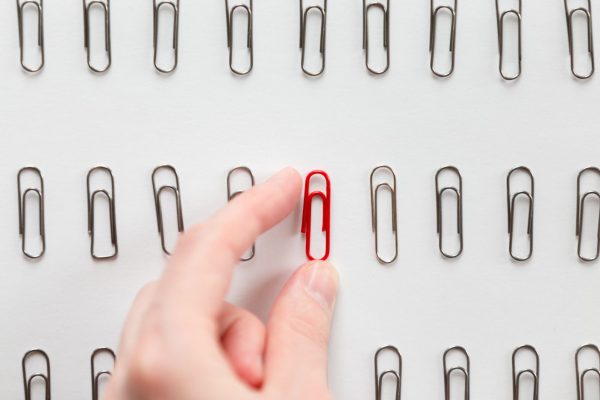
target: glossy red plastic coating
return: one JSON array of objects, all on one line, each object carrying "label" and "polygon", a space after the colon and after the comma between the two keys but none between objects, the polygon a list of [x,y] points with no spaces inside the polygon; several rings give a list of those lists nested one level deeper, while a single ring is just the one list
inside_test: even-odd
[{"label": "glossy red plastic coating", "polygon": [[[306,235],[306,255],[309,260],[317,260],[311,253],[311,242],[312,202],[315,197],[322,199],[323,209],[323,214],[322,231],[325,232],[325,238],[326,242],[324,255],[318,260],[325,260],[329,257],[330,249],[330,218],[331,196],[331,185],[329,177],[326,172],[320,170],[316,170],[309,173],[306,178],[305,183],[303,209],[301,232]],[[312,178],[318,174],[324,178],[326,184],[325,193],[318,191],[310,191],[310,183]]]}]

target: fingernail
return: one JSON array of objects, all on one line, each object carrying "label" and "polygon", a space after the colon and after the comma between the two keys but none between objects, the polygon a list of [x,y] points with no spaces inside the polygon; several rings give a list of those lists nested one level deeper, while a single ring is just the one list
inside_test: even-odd
[{"label": "fingernail", "polygon": [[328,312],[332,311],[334,307],[337,295],[338,283],[339,278],[337,272],[333,266],[326,262],[316,262],[306,267],[307,268],[304,272],[305,286],[306,293],[324,308]]}]

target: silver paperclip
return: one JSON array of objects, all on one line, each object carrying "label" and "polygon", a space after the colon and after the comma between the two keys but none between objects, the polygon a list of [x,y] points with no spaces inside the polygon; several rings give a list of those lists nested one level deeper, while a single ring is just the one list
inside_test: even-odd
[{"label": "silver paperclip", "polygon": [[[470,358],[467,352],[463,347],[455,346],[445,351],[443,357],[444,380],[445,400],[450,400],[451,384],[453,374],[461,374],[464,378],[464,400],[470,400]],[[464,356],[465,360],[464,366],[449,367],[449,363],[448,358],[451,353],[460,353]]]},{"label": "silver paperclip", "polygon": [[[255,180],[251,170],[248,167],[242,166],[230,170],[227,176],[227,197],[228,201],[230,201],[237,196],[243,193],[243,191],[233,191],[232,188],[231,179],[233,175],[239,172],[242,173],[246,173],[250,179],[251,187],[255,186]],[[245,262],[251,260],[255,255],[255,244],[253,244],[250,254],[246,257],[242,257],[239,261]]]},{"label": "silver paperclip", "polygon": [[[16,0],[18,21],[20,53],[20,63],[25,71],[33,73],[38,72],[44,67],[45,59],[44,33],[43,12],[43,0]],[[38,19],[38,28],[37,37],[40,54],[40,63],[36,66],[27,66],[24,59],[24,16],[23,16],[25,8],[30,5],[36,8]]]},{"label": "silver paperclip", "polygon": [[[251,72],[253,65],[253,0],[249,0],[248,5],[244,4],[239,4],[234,6],[230,9],[229,4],[229,0],[225,0],[226,19],[227,27],[227,45],[229,49],[229,65],[232,72],[238,75],[246,75]],[[250,58],[249,65],[246,70],[241,70],[234,67],[233,56],[233,18],[234,14],[238,9],[243,12],[246,13],[248,21],[247,30],[247,50],[248,48]]]},{"label": "silver paperclip", "polygon": [[[171,73],[177,68],[178,62],[178,48],[179,26],[179,18],[180,4],[179,0],[153,0],[153,19],[154,33],[153,37],[154,57],[154,65],[157,70],[162,73]],[[157,61],[158,53],[159,18],[160,9],[163,7],[171,7],[173,12],[173,39],[172,43],[173,53],[173,62],[170,68],[163,68],[159,66]]]},{"label": "silver paperclip", "polygon": [[[436,212],[437,222],[438,244],[439,249],[442,255],[447,258],[456,258],[462,254],[464,244],[463,237],[463,207],[462,184],[462,177],[458,169],[453,166],[447,166],[438,170],[435,176],[436,194]],[[447,191],[455,194],[457,203],[456,216],[457,214],[457,231],[459,238],[459,248],[456,253],[452,254],[449,253],[444,250],[443,237],[443,214],[442,216],[443,208],[442,199],[445,192]],[[455,174],[458,179],[458,187],[454,186],[446,186],[441,189],[439,179],[441,174],[446,171],[449,171]]]},{"label": "silver paperclip", "polygon": [[[518,8],[511,8],[504,11],[500,11],[500,0],[496,0],[497,27],[498,33],[499,57],[499,71],[502,78],[509,81],[517,79],[521,75],[522,69],[522,0],[518,0]],[[518,69],[515,75],[508,75],[504,74],[503,66],[504,56],[504,31],[505,17],[513,15],[517,18],[518,28]]]},{"label": "silver paperclip", "polygon": [[600,201],[600,195],[599,191],[588,191],[582,195],[581,190],[581,181],[584,174],[593,173],[600,177],[600,169],[593,167],[584,168],[578,175],[577,182],[577,195],[576,218],[576,235],[578,239],[578,243],[577,247],[580,260],[588,262],[597,260],[600,255],[600,213],[596,233],[596,250],[594,256],[590,258],[586,257],[582,254],[582,229],[585,207],[585,203],[588,198],[596,197],[597,200]]},{"label": "silver paperclip", "polygon": [[[301,66],[302,70],[306,75],[315,77],[320,75],[325,71],[326,57],[326,40],[327,6],[327,0],[323,0],[323,6],[317,5],[310,6],[305,9],[304,6],[304,0],[300,0],[300,38],[301,60]],[[320,16],[321,20],[321,24],[319,46],[319,50],[321,57],[321,67],[316,71],[311,71],[306,68],[305,63],[306,44],[307,20],[308,14],[312,11],[317,12]]]},{"label": "silver paperclip", "polygon": [[[597,378],[600,379],[600,350],[597,345],[588,344],[583,346],[578,349],[575,355],[576,374],[577,388],[577,400],[585,400],[585,396],[586,390],[585,380],[588,375],[596,375]],[[580,366],[580,362],[581,354],[585,351],[589,351],[595,353],[596,363],[594,363],[598,366],[595,367],[583,369]],[[599,389],[597,393],[600,394],[600,383],[599,385]]]},{"label": "silver paperclip", "polygon": [[[376,396],[376,400],[382,400],[382,388],[384,379],[388,376],[390,376],[394,379],[396,388],[394,400],[401,400],[402,372],[402,357],[397,348],[391,345],[389,345],[379,349],[375,354],[374,359],[375,382]],[[394,370],[392,369],[380,372],[379,363],[379,358],[383,352],[391,352],[397,357],[398,363],[398,369]]]},{"label": "silver paperclip", "polygon": [[96,372],[96,364],[95,360],[97,356],[104,353],[108,355],[113,359],[113,365],[116,361],[116,356],[113,350],[109,348],[100,348],[95,350],[94,350],[91,356],[91,373],[92,395],[92,400],[99,400],[100,398],[99,394],[100,390],[100,380],[104,377],[109,377],[112,375],[112,371],[104,370]]},{"label": "silver paperclip", "polygon": [[[534,210],[534,179],[530,170],[527,167],[521,166],[511,170],[508,174],[506,180],[507,198],[508,220],[509,248],[510,256],[516,261],[525,261],[531,258],[533,251],[533,232]],[[516,201],[519,197],[525,197],[528,202],[528,215],[527,234],[529,238],[529,249],[528,254],[524,257],[516,256],[513,252],[514,222],[515,213],[514,212],[514,208]],[[528,175],[530,182],[530,191],[520,191],[514,194],[511,191],[511,176],[518,171],[523,172]]]},{"label": "silver paperclip", "polygon": [[[86,181],[87,187],[88,228],[88,232],[91,240],[90,247],[90,252],[93,259],[98,260],[106,260],[114,258],[118,255],[118,247],[116,221],[115,192],[114,178],[112,172],[108,167],[98,166],[88,172]],[[98,196],[103,196],[108,200],[109,206],[109,215],[110,227],[111,243],[113,247],[113,253],[105,256],[97,255],[95,251],[95,201]],[[99,189],[92,192],[90,183],[92,175],[96,173],[104,173],[110,178],[110,192],[106,189]]]},{"label": "silver paperclip", "polygon": [[[375,253],[379,262],[383,264],[391,264],[398,258],[398,240],[397,217],[397,204],[396,177],[392,167],[383,165],[385,166],[377,166],[371,173],[370,178],[372,227],[375,238]],[[380,254],[379,245],[378,212],[378,198],[380,190],[386,190],[390,192],[391,202],[391,207],[392,231],[394,235],[394,241],[395,247],[393,255],[390,259],[386,259]],[[391,183],[384,182],[374,186],[374,176],[379,171],[387,171],[392,178]]]},{"label": "silver paperclip", "polygon": [[[365,52],[365,64],[368,71],[373,74],[380,75],[388,71],[390,64],[390,48],[389,44],[390,40],[390,0],[386,0],[385,4],[379,1],[367,4],[367,0],[363,0],[363,48]],[[383,68],[379,70],[372,68],[370,62],[369,39],[368,14],[372,7],[380,9],[383,15],[383,46],[386,52],[386,62]]]},{"label": "silver paperclip", "polygon": [[[152,181],[158,229],[160,235],[162,248],[165,254],[169,255],[171,254],[166,248],[164,227],[163,220],[163,215],[160,197],[163,192],[170,191],[174,194],[176,202],[176,209],[178,232],[181,233],[184,231],[184,226],[181,201],[181,196],[179,178],[174,167],[169,165],[163,165],[154,169],[152,176]],[[173,185],[164,185],[160,187],[157,187],[156,178],[157,173],[162,170],[170,171],[174,178],[175,184]]]},{"label": "silver paperclip", "polygon": [[[591,0],[587,0],[587,7],[583,7],[583,6],[571,9],[569,7],[569,2],[574,0],[564,0],[568,35],[568,41],[570,57],[570,63],[572,74],[579,79],[588,79],[594,74],[595,68],[594,46],[593,41],[592,13]],[[575,64],[573,23],[574,17],[578,13],[583,13],[586,19],[587,25],[587,45],[590,58],[590,71],[586,74],[580,74],[576,72]]]},{"label": "silver paperclip", "polygon": [[[44,204],[44,182],[40,170],[35,167],[24,167],[17,174],[18,199],[19,221],[19,231],[22,241],[22,251],[25,256],[31,259],[38,259],[42,257],[45,252],[46,243],[45,239]],[[36,254],[29,253],[27,250],[26,241],[26,199],[29,194],[31,194],[38,198],[39,226],[39,232],[41,243],[41,250]],[[37,188],[31,187],[23,191],[21,181],[22,175],[27,172],[31,172],[37,176],[39,180],[39,185]]]},{"label": "silver paperclip", "polygon": [[[430,29],[430,43],[429,47],[430,55],[430,67],[433,74],[439,77],[448,77],[453,73],[455,64],[456,31],[457,19],[457,0],[454,0],[454,5],[441,5],[434,8],[434,0],[431,0]],[[438,13],[444,10],[448,11],[451,15],[451,27],[449,45],[449,51],[451,54],[451,62],[450,69],[445,73],[437,71],[435,67],[435,55],[436,33]]]},{"label": "silver paperclip", "polygon": [[[539,367],[540,361],[539,356],[535,348],[529,345],[525,345],[518,348],[513,352],[512,359],[512,369],[513,391],[513,400],[519,400],[519,394],[521,378],[525,375],[529,375],[532,377],[534,385],[533,396],[532,400],[539,400]],[[531,352],[535,358],[535,367],[532,369],[526,369],[517,371],[516,362],[517,356],[522,352]]]},{"label": "silver paperclip", "polygon": [[[110,7],[110,0],[83,0],[84,28],[84,44],[87,54],[87,63],[90,69],[95,72],[100,73],[106,72],[110,68],[112,61],[111,40]],[[94,66],[91,59],[90,42],[90,11],[95,5],[103,9],[104,17],[105,48],[107,60],[105,67],[98,66]]]},{"label": "silver paperclip", "polygon": [[[45,400],[51,400],[51,378],[50,363],[48,355],[42,349],[37,349],[26,352],[22,360],[22,369],[25,400],[32,400],[32,383],[36,380],[40,380],[43,382],[45,390]],[[46,372],[37,373],[30,376],[28,376],[27,369],[27,363],[30,358],[36,356],[43,358],[46,368]]]}]

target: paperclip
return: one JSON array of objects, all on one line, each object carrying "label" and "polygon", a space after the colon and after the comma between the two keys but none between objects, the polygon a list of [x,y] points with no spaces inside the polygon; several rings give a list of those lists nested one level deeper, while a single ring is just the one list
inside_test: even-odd
[{"label": "paperclip", "polygon": [[[38,259],[42,257],[45,252],[46,244],[45,238],[44,205],[44,182],[40,170],[35,167],[24,167],[17,173],[18,199],[19,221],[19,231],[22,241],[22,251],[25,256],[31,259]],[[41,242],[41,248],[38,254],[32,254],[27,251],[26,244],[26,198],[30,193],[34,195],[38,198],[39,221],[39,231]],[[39,182],[39,188],[29,188],[23,191],[21,183],[22,174],[26,172],[31,172],[38,176]]]},{"label": "paperclip", "polygon": [[[450,400],[450,394],[452,375],[456,373],[464,375],[464,400],[470,400],[470,358],[467,352],[463,347],[455,346],[445,351],[443,357],[444,378],[445,400]],[[448,367],[448,358],[450,354],[455,352],[460,353],[465,356],[466,363],[464,366]]]},{"label": "paperclip", "polygon": [[[376,400],[382,400],[382,387],[384,378],[388,375],[392,376],[396,383],[395,400],[401,400],[402,372],[402,357],[397,348],[391,345],[389,345],[379,349],[375,354],[374,359],[375,382],[376,396]],[[379,370],[379,356],[385,352],[390,352],[397,356],[398,362],[398,370],[387,370],[380,373]]]},{"label": "paperclip", "polygon": [[[27,351],[22,359],[22,369],[25,400],[32,400],[32,385],[33,381],[38,379],[43,381],[45,389],[45,400],[51,400],[51,378],[50,363],[48,355],[41,349]],[[46,366],[46,373],[37,373],[28,377],[27,372],[27,362],[30,357],[33,357],[37,355],[44,359]]]},{"label": "paperclip", "polygon": [[[102,166],[98,166],[93,168],[88,172],[86,181],[87,187],[88,230],[90,238],[90,253],[93,259],[98,260],[106,260],[115,258],[118,254],[118,247],[116,221],[115,193],[114,176],[109,168]],[[100,256],[95,253],[95,214],[94,207],[97,196],[104,196],[108,200],[109,206],[109,216],[111,243],[114,249],[113,253],[105,256]],[[104,172],[110,178],[110,192],[105,189],[99,189],[92,192],[90,183],[92,174]]]},{"label": "paperclip", "polygon": [[[592,15],[592,11],[591,0],[587,0],[587,7],[580,7],[572,9],[569,9],[569,0],[564,0],[566,18],[568,35],[568,40],[570,59],[570,64],[572,73],[576,78],[584,80],[589,78],[595,73],[595,62],[593,38]],[[590,71],[587,75],[578,74],[575,69],[574,41],[573,22],[574,16],[578,13],[583,13],[585,16],[587,24],[588,47],[588,51],[590,58]]]},{"label": "paperclip", "polygon": [[[253,0],[249,0],[249,4],[240,4],[233,6],[230,10],[229,5],[229,0],[225,0],[227,35],[227,45],[229,49],[229,64],[231,71],[237,75],[246,75],[251,72],[253,65]],[[233,61],[233,19],[234,13],[239,9],[246,13],[248,21],[247,32],[247,48],[249,51],[250,60],[248,68],[244,70],[235,69]]]},{"label": "paperclip", "polygon": [[[499,57],[499,71],[502,78],[509,81],[517,79],[521,75],[522,69],[522,0],[518,0],[518,9],[512,8],[502,12],[501,13],[499,4],[500,0],[496,0],[497,27],[498,33]],[[516,74],[511,76],[504,74],[503,70],[504,48],[504,18],[512,14],[517,18],[518,28],[518,70]]]},{"label": "paperclip", "polygon": [[[45,59],[44,33],[43,12],[43,0],[16,0],[18,21],[20,54],[20,62],[23,69],[28,72],[35,73],[40,71],[44,67]],[[26,65],[24,58],[24,18],[23,16],[25,8],[29,5],[35,7],[38,15],[38,44],[40,52],[40,62],[38,66],[31,67]]]},{"label": "paperclip", "polygon": [[96,372],[95,362],[95,358],[99,355],[103,353],[108,354],[113,360],[113,365],[116,361],[116,356],[113,350],[109,348],[101,348],[94,350],[91,356],[91,373],[92,395],[92,400],[99,400],[99,389],[100,387],[99,382],[102,377],[110,377],[113,373],[110,371],[105,370]]},{"label": "paperclip", "polygon": [[[371,3],[367,5],[367,0],[363,0],[363,49],[365,52],[365,64],[368,71],[375,75],[381,75],[388,71],[390,64],[390,48],[389,44],[390,38],[390,20],[389,16],[390,10],[390,0],[386,0],[385,4],[379,1]],[[386,52],[386,63],[383,69],[379,70],[373,69],[370,64],[369,37],[368,14],[372,7],[380,9],[383,14],[383,46]]]},{"label": "paperclip", "polygon": [[[177,68],[178,62],[178,48],[179,26],[179,18],[180,4],[179,0],[153,0],[153,19],[154,33],[153,37],[154,57],[153,59],[155,68],[160,72],[165,74],[173,72]],[[164,6],[171,7],[173,11],[173,41],[172,45],[173,51],[173,63],[171,67],[167,69],[159,67],[157,62],[158,52],[159,17],[160,9]]]},{"label": "paperclip", "polygon": [[[306,75],[314,77],[321,75],[325,71],[326,55],[326,34],[327,0],[323,0],[323,6],[316,5],[310,6],[304,9],[304,0],[300,0],[300,38],[301,60],[301,66],[302,70]],[[321,68],[318,70],[313,72],[308,70],[305,65],[306,42],[307,22],[308,14],[313,10],[320,14],[321,24],[319,46],[319,50],[321,57]]]},{"label": "paperclip", "polygon": [[[433,74],[439,77],[448,77],[453,73],[455,64],[456,29],[457,21],[457,0],[454,0],[454,5],[441,5],[434,8],[434,0],[431,0],[430,29],[430,43],[429,47],[430,55],[430,67]],[[438,13],[443,10],[447,10],[451,15],[451,27],[449,49],[451,56],[451,65],[449,71],[445,73],[440,72],[435,69],[435,41]]]},{"label": "paperclip", "polygon": [[[87,63],[89,68],[93,71],[99,73],[105,72],[110,68],[112,61],[110,22],[110,0],[83,0],[84,30],[84,44],[87,54]],[[96,5],[101,7],[104,13],[105,48],[107,59],[107,65],[103,68],[94,66],[91,59],[90,42],[90,9]]]},{"label": "paperclip", "polygon": [[[154,196],[158,230],[160,236],[162,248],[165,254],[170,255],[171,253],[166,249],[162,207],[160,199],[161,194],[166,191],[171,191],[175,195],[178,232],[181,233],[184,231],[184,225],[182,212],[181,197],[179,178],[174,167],[170,165],[163,165],[155,168],[152,174],[152,181]],[[164,185],[157,189],[156,178],[156,174],[161,170],[165,170],[170,171],[173,176],[175,181],[175,185]]]},{"label": "paperclip", "polygon": [[[539,400],[539,366],[540,362],[538,353],[534,347],[529,345],[525,345],[518,348],[514,351],[512,356],[513,386],[513,400],[519,400],[519,396],[520,382],[523,375],[530,375],[534,382],[534,391],[532,400]],[[535,356],[535,369],[528,369],[517,371],[516,364],[516,359],[519,353],[527,351],[530,352]]]},{"label": "paperclip", "polygon": [[[311,236],[312,214],[312,202],[314,198],[319,198],[322,200],[323,208],[323,212],[322,231],[325,232],[326,240],[325,254],[318,260],[325,260],[329,257],[330,249],[330,224],[331,190],[331,185],[329,177],[326,172],[320,170],[316,170],[309,173],[306,178],[305,185],[301,232],[306,235],[306,255],[309,260],[317,260],[311,253]],[[311,177],[319,175],[324,178],[326,185],[325,193],[318,191],[309,192]]]},{"label": "paperclip", "polygon": [[[463,207],[462,184],[462,177],[458,169],[453,166],[447,166],[438,170],[435,176],[436,194],[436,210],[437,222],[438,246],[440,251],[443,256],[450,259],[459,257],[462,254],[464,241],[463,240]],[[443,240],[443,228],[442,230],[443,221],[442,214],[443,210],[442,197],[446,191],[454,193],[457,201],[457,232],[459,236],[459,250],[454,254],[450,254],[444,251]],[[459,183],[458,188],[454,186],[447,186],[440,189],[439,178],[444,171],[452,171],[458,178]]]},{"label": "paperclip", "polygon": [[[231,177],[237,172],[244,172],[250,177],[251,187],[255,186],[255,180],[252,171],[248,167],[244,166],[240,166],[230,170],[227,176],[227,197],[228,201],[230,201],[237,196],[243,193],[245,191],[234,191],[230,188],[232,187],[231,182]],[[239,260],[243,262],[249,261],[254,258],[255,254],[255,244],[253,244],[250,254],[246,257],[243,257]]]},{"label": "paperclip", "polygon": [[[509,252],[511,257],[516,261],[525,261],[531,258],[533,251],[533,229],[534,207],[534,179],[530,170],[527,167],[521,166],[511,170],[508,174],[506,179],[507,195],[508,223],[509,245]],[[529,205],[527,232],[529,239],[529,251],[526,257],[518,257],[513,252],[514,210],[515,202],[520,196],[524,196],[527,200]],[[511,196],[511,186],[510,181],[513,174],[519,171],[521,171],[528,175],[530,179],[530,191],[520,191]]]},{"label": "paperclip", "polygon": [[[371,207],[372,227],[375,238],[375,253],[379,262],[383,264],[391,264],[398,258],[398,241],[397,218],[397,206],[396,177],[392,168],[384,165],[376,167],[371,173],[370,177],[371,195]],[[393,257],[389,259],[384,259],[380,253],[379,248],[378,212],[378,196],[380,190],[387,190],[390,192],[391,202],[391,209],[392,231],[394,235],[394,240],[395,248]],[[385,182],[374,186],[374,175],[380,170],[384,170],[388,171],[392,178],[392,184]]]},{"label": "paperclip", "polygon": [[[597,376],[600,381],[600,350],[596,345],[588,344],[583,346],[578,349],[575,355],[576,374],[577,388],[577,400],[585,400],[585,379],[588,374],[592,374]],[[580,367],[580,356],[582,352],[587,350],[594,352],[598,363],[597,364],[599,367],[592,368],[588,368],[583,370]],[[600,394],[600,383],[598,393]]]},{"label": "paperclip", "polygon": [[600,177],[600,169],[593,167],[584,168],[578,175],[577,182],[577,195],[576,218],[576,236],[578,239],[577,249],[580,260],[586,262],[597,260],[600,255],[600,213],[597,227],[598,226],[596,234],[597,238],[596,251],[594,256],[590,258],[586,257],[582,254],[582,228],[586,199],[589,198],[596,197],[599,202],[600,200],[600,193],[597,191],[589,191],[582,195],[581,192],[581,180],[584,174],[589,173],[594,173]]}]

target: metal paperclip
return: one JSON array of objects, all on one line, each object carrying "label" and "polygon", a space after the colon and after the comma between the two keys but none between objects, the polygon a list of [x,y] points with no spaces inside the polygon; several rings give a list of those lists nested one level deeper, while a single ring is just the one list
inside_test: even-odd
[{"label": "metal paperclip", "polygon": [[[585,400],[585,379],[588,374],[596,375],[600,381],[600,350],[597,345],[589,344],[583,346],[578,349],[575,355],[576,374],[577,388],[577,400]],[[598,363],[597,362],[598,367],[583,369],[583,371],[580,367],[580,356],[582,352],[588,350],[594,352],[596,356]],[[600,383],[598,393],[600,395]]]},{"label": "metal paperclip", "polygon": [[[19,221],[19,231],[22,241],[22,251],[25,256],[31,259],[38,259],[42,257],[45,252],[46,244],[45,238],[44,203],[44,182],[40,170],[35,167],[24,167],[17,173],[18,199]],[[42,246],[38,254],[32,254],[27,251],[26,244],[26,198],[30,193],[34,195],[38,198],[39,221],[39,232]],[[24,172],[31,172],[38,176],[39,182],[39,188],[28,188],[24,191],[22,190],[21,179]]]},{"label": "metal paperclip", "polygon": [[[436,212],[437,222],[438,244],[439,249],[442,255],[447,258],[458,258],[462,253],[464,244],[463,237],[463,207],[462,184],[462,177],[458,169],[453,166],[447,166],[438,170],[435,176],[436,194]],[[442,214],[443,210],[442,197],[446,191],[452,192],[456,195],[457,207],[457,231],[460,243],[458,251],[454,254],[450,254],[445,252],[443,244],[443,216]],[[458,188],[454,186],[447,186],[440,189],[439,176],[446,171],[453,172],[458,178],[459,183]]]},{"label": "metal paperclip", "polygon": [[[51,378],[50,363],[48,355],[42,349],[37,349],[26,352],[22,360],[22,369],[25,400],[32,400],[32,384],[34,380],[39,379],[43,381],[45,389],[45,400],[51,400]],[[37,373],[28,377],[27,372],[27,362],[29,357],[39,356],[44,359],[46,366],[46,373]]]},{"label": "metal paperclip", "polygon": [[[329,177],[325,171],[316,170],[309,173],[306,178],[305,182],[304,199],[301,231],[306,237],[306,255],[309,260],[316,260],[316,258],[312,256],[311,249],[311,236],[312,214],[312,202],[314,198],[319,198],[322,200],[323,208],[323,212],[322,231],[325,232],[326,240],[325,254],[318,260],[325,260],[329,257],[330,249],[330,218],[331,196],[331,185]],[[318,191],[309,192],[311,177],[319,175],[324,178],[326,185],[325,193]]]},{"label": "metal paperclip", "polygon": [[[178,62],[178,48],[179,26],[179,18],[180,4],[179,0],[153,0],[153,19],[154,33],[153,37],[154,57],[154,65],[157,70],[162,73],[171,73],[177,68]],[[164,6],[171,7],[173,11],[173,41],[172,46],[174,54],[173,64],[172,64],[171,68],[160,68],[157,62],[158,52],[159,17],[160,9]]]},{"label": "metal paperclip", "polygon": [[102,377],[111,376],[113,372],[106,370],[96,372],[95,362],[95,358],[99,355],[103,353],[108,354],[113,360],[113,365],[116,361],[116,356],[113,350],[109,348],[101,348],[94,350],[91,356],[91,373],[92,395],[92,400],[99,400],[99,389],[100,387],[99,382]]},{"label": "metal paperclip", "polygon": [[[327,0],[323,0],[323,6],[315,5],[304,8],[304,0],[300,0],[300,38],[301,60],[301,66],[302,70],[306,75],[314,77],[321,75],[325,71],[326,55],[326,36]],[[309,13],[314,10],[320,14],[321,24],[319,46],[319,50],[321,57],[321,68],[317,71],[312,72],[307,69],[305,65],[306,42],[307,24],[307,18]]]},{"label": "metal paperclip", "polygon": [[[388,71],[390,64],[390,48],[389,44],[390,40],[390,0],[386,0],[385,4],[379,1],[367,4],[367,0],[363,0],[363,48],[365,52],[365,64],[368,71],[373,74],[380,75]],[[369,37],[368,14],[371,8],[377,8],[381,10],[383,14],[383,46],[386,52],[386,63],[383,69],[379,70],[373,69],[370,64]]]},{"label": "metal paperclip", "polygon": [[[534,347],[529,345],[525,345],[518,348],[513,352],[512,359],[512,364],[513,378],[512,376],[513,384],[513,400],[519,400],[519,396],[520,382],[523,375],[529,375],[533,378],[534,384],[534,391],[532,400],[539,400],[539,366],[540,362],[538,353]],[[526,351],[531,352],[535,358],[535,369],[529,369],[521,370],[517,372],[516,363],[516,359],[519,353]]]},{"label": "metal paperclip", "polygon": [[579,260],[587,262],[597,260],[600,255],[600,215],[599,213],[598,227],[596,233],[596,251],[594,256],[590,258],[586,257],[582,254],[582,237],[583,239],[582,229],[586,199],[589,198],[596,197],[600,202],[600,195],[599,191],[589,191],[582,195],[581,192],[581,180],[584,174],[589,173],[594,173],[600,177],[600,169],[593,167],[584,168],[578,175],[577,182],[577,197],[576,220],[576,236],[578,239],[578,245],[577,245]]},{"label": "metal paperclip", "polygon": [[[227,45],[229,49],[229,65],[232,72],[238,75],[246,75],[251,72],[253,65],[253,0],[249,0],[249,4],[239,4],[234,6],[230,9],[229,4],[229,0],[225,0],[226,19],[227,27]],[[235,69],[233,61],[233,18],[234,14],[238,9],[246,13],[248,19],[247,36],[247,47],[249,51],[250,61],[248,68],[244,70]]]},{"label": "metal paperclip", "polygon": [[[44,67],[45,59],[44,33],[43,12],[43,0],[16,0],[18,21],[20,54],[20,62],[22,67],[25,71],[33,73],[38,72]],[[24,58],[24,11],[28,4],[36,8],[38,17],[38,44],[40,51],[40,62],[38,66],[31,67],[26,65]]]},{"label": "metal paperclip", "polygon": [[[450,400],[451,379],[453,374],[458,373],[464,375],[464,400],[470,400],[470,358],[467,352],[463,347],[455,346],[445,351],[443,357],[444,378],[445,400]],[[465,357],[466,363],[464,366],[448,367],[448,358],[450,354],[455,352],[461,353]]]},{"label": "metal paperclip", "polygon": [[[376,167],[371,173],[370,177],[371,197],[371,207],[372,227],[375,238],[375,253],[379,262],[383,264],[391,264],[398,258],[398,240],[397,217],[396,177],[392,168],[384,165]],[[380,253],[379,248],[378,210],[378,196],[380,190],[387,190],[390,192],[391,202],[391,208],[392,230],[394,237],[395,248],[393,257],[389,259],[384,259]],[[374,186],[374,175],[380,170],[388,171],[392,178],[392,184],[385,182]]]},{"label": "metal paperclip", "polygon": [[[507,195],[508,223],[509,245],[509,252],[511,257],[516,261],[525,261],[531,258],[533,251],[533,230],[534,208],[534,179],[530,170],[527,167],[521,166],[511,170],[508,174],[506,179]],[[514,208],[516,200],[521,196],[523,196],[527,199],[529,206],[527,232],[529,239],[529,251],[526,257],[518,257],[513,252],[514,216]],[[521,191],[514,194],[511,193],[511,185],[510,183],[512,175],[518,171],[523,172],[529,176],[530,180],[530,191]]]},{"label": "metal paperclip", "polygon": [[[90,253],[93,259],[98,260],[106,260],[114,258],[118,255],[118,247],[116,221],[115,193],[114,176],[109,168],[102,166],[98,166],[93,168],[88,172],[86,181],[87,189],[88,226],[88,231],[90,238]],[[105,196],[109,204],[109,216],[111,243],[114,249],[113,253],[105,256],[100,256],[95,253],[95,202],[97,196]],[[105,189],[100,189],[91,191],[91,178],[94,173],[100,173],[104,173],[110,178],[110,192]]]},{"label": "metal paperclip", "polygon": [[[110,19],[110,0],[83,0],[84,30],[84,44],[87,54],[87,63],[90,69],[95,72],[100,73],[106,72],[110,68],[112,61]],[[90,42],[90,9],[95,6],[101,7],[104,13],[105,48],[107,59],[107,65],[103,68],[94,66],[91,59]]]},{"label": "metal paperclip", "polygon": [[[402,372],[402,357],[397,348],[391,345],[389,345],[379,349],[375,354],[374,359],[375,382],[376,396],[376,400],[382,400],[382,387],[384,378],[389,375],[395,380],[396,388],[394,400],[401,400]],[[390,352],[397,356],[398,362],[398,370],[387,370],[380,373],[379,364],[379,356],[385,352]]]},{"label": "metal paperclip", "polygon": [[[184,226],[181,201],[181,196],[179,178],[174,167],[170,165],[163,165],[155,168],[152,174],[152,181],[154,196],[157,221],[158,231],[160,235],[162,248],[165,254],[170,255],[171,253],[167,250],[165,242],[165,237],[162,208],[160,198],[161,194],[166,191],[171,191],[175,195],[176,203],[176,209],[178,232],[181,233],[184,231]],[[175,185],[164,185],[157,189],[156,178],[156,174],[161,170],[165,170],[170,171],[173,176],[175,181]]]},{"label": "metal paperclip", "polygon": [[[227,197],[228,201],[230,201],[237,196],[243,193],[245,191],[233,191],[231,187],[232,187],[231,182],[231,177],[237,172],[244,172],[250,177],[251,187],[255,186],[255,180],[252,171],[248,167],[244,166],[240,166],[230,170],[227,176]],[[255,254],[255,244],[253,244],[250,254],[246,257],[243,257],[239,260],[243,262],[249,261],[254,258]]]},{"label": "metal paperclip", "polygon": [[[502,12],[500,10],[499,0],[496,0],[497,27],[498,33],[499,57],[499,71],[502,78],[509,81],[517,79],[521,75],[522,69],[522,0],[518,0],[518,8],[512,8]],[[517,18],[518,26],[518,70],[516,74],[511,76],[505,75],[503,71],[504,49],[504,18],[512,14]]]},{"label": "metal paperclip", "polygon": [[[594,74],[595,68],[594,46],[593,41],[592,13],[591,0],[587,0],[587,7],[578,7],[573,9],[569,9],[569,0],[564,0],[566,18],[568,35],[568,40],[570,59],[570,64],[572,73],[576,78],[584,80],[589,78]],[[574,16],[578,13],[583,13],[585,16],[587,24],[588,47],[588,51],[590,58],[590,70],[588,74],[583,75],[576,72],[575,67],[574,42],[573,22]]]},{"label": "metal paperclip", "polygon": [[[448,77],[453,73],[455,64],[456,29],[457,21],[457,0],[454,0],[454,5],[442,5],[434,7],[434,0],[431,0],[430,29],[430,43],[429,47],[430,55],[430,67],[433,74],[439,77]],[[435,69],[435,42],[438,13],[443,10],[450,12],[452,21],[451,26],[449,49],[451,56],[451,65],[449,71],[445,73],[440,72]]]}]

